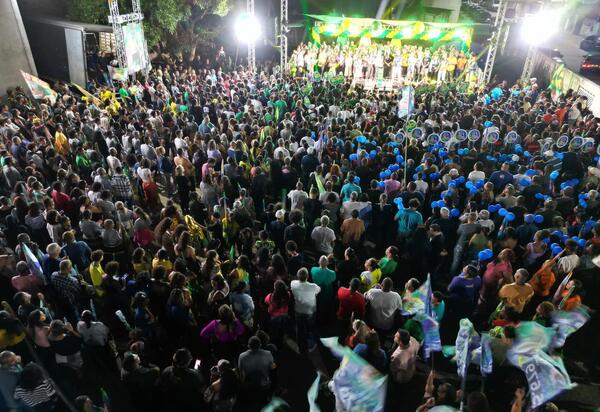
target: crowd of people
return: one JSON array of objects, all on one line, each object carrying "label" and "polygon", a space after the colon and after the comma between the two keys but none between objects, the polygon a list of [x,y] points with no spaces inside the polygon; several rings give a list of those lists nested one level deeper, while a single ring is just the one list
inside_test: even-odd
[{"label": "crowd of people", "polygon": [[[367,92],[348,83],[332,84],[291,77],[174,65],[152,68],[148,78],[107,88],[91,85],[85,97],[61,83],[53,84],[59,99],[32,101],[21,88],[10,89],[0,111],[0,209],[2,232],[3,309],[0,313],[0,390],[3,410],[65,410],[206,411],[260,410],[276,395],[280,409],[307,410],[306,392],[318,369],[326,380],[338,366],[318,338],[333,335],[389,378],[386,410],[426,410],[436,406],[457,407],[462,398],[469,412],[520,410],[527,384],[522,372],[505,360],[519,322],[533,319],[545,325],[555,310],[597,309],[598,269],[594,263],[600,249],[600,172],[593,153],[570,149],[539,151],[543,141],[566,133],[600,139],[600,121],[587,109],[587,99],[570,91],[555,100],[536,85],[493,85],[502,92],[490,102],[485,93],[465,94],[430,92],[416,95],[414,125],[428,133],[495,127],[502,136],[515,130],[523,141],[508,154],[502,138],[492,145],[466,140],[447,147],[409,137],[399,146],[395,133],[407,129],[406,119],[397,117],[398,92]],[[483,393],[478,382],[459,392],[454,368],[437,352],[435,372],[422,359],[423,330],[404,311],[429,274],[433,288],[432,307],[444,344],[453,345],[460,319],[470,318],[477,330],[493,334],[494,371]],[[388,49],[384,60],[398,76],[438,76],[442,66],[450,79],[469,68],[473,59],[454,50],[435,52],[406,46],[401,50]],[[373,76],[373,60],[384,56],[359,47],[353,53],[334,48],[299,49],[293,58],[308,71],[329,65],[357,76]],[[598,376],[597,336],[584,326],[585,345],[569,353],[586,362],[588,376]],[[319,402],[326,405],[332,398],[322,386]]]},{"label": "crowd of people", "polygon": [[316,73],[334,76],[340,75],[355,82],[388,80],[396,83],[411,84],[446,83],[455,81],[459,79],[466,82],[477,82],[480,77],[481,71],[478,65],[476,56],[460,49],[453,45],[435,47],[428,47],[406,44],[401,45],[389,44],[357,44],[349,43],[344,45],[323,43],[317,48],[314,43],[300,45],[292,54],[289,62],[291,75],[300,76],[310,76]]}]

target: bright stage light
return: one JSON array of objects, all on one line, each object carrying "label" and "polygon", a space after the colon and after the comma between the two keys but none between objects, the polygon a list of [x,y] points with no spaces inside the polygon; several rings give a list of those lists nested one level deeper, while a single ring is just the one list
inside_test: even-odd
[{"label": "bright stage light", "polygon": [[427,37],[430,39],[436,39],[441,36],[441,32],[439,29],[435,28],[431,28],[427,33]]},{"label": "bright stage light", "polygon": [[337,31],[337,25],[332,23],[325,25],[325,32],[328,33],[336,33]]},{"label": "bright stage light", "polygon": [[235,32],[237,37],[240,42],[245,43],[253,43],[260,37],[261,33],[261,27],[259,22],[254,16],[247,14],[242,14],[237,20],[235,26]]},{"label": "bright stage light", "polygon": [[558,10],[545,10],[534,15],[530,16],[523,21],[521,32],[523,39],[528,43],[532,45],[538,45],[558,31],[560,26],[561,15]]},{"label": "bright stage light", "polygon": [[401,31],[402,37],[407,38],[409,38],[413,36],[414,32],[413,27],[411,26],[405,26]]},{"label": "bright stage light", "polygon": [[350,24],[349,28],[348,26],[348,34],[350,37],[354,37],[359,35],[361,33],[362,29],[361,27],[353,24]]},{"label": "bright stage light", "polygon": [[462,29],[458,29],[454,32],[454,36],[453,37],[461,39],[465,42],[468,38],[468,34],[466,30]]}]

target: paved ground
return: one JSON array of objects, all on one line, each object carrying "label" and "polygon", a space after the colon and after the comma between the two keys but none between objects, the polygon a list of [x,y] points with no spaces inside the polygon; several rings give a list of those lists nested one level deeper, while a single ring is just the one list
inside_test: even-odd
[{"label": "paved ground", "polygon": [[[578,74],[581,62],[584,56],[590,53],[579,48],[579,45],[584,36],[581,36],[569,33],[560,33],[555,35],[549,45],[550,48],[559,50],[563,55],[562,59],[564,62],[566,67]],[[600,84],[600,75],[594,76],[586,75],[586,77],[598,84]]]}]

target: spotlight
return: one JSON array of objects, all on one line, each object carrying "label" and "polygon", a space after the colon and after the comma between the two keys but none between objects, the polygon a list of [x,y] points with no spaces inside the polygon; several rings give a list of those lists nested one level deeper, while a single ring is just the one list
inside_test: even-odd
[{"label": "spotlight", "polygon": [[561,15],[559,11],[555,10],[544,10],[536,14],[527,17],[523,22],[521,30],[521,34],[525,42],[531,45],[539,45],[554,34],[559,30]]},{"label": "spotlight", "polygon": [[261,27],[259,22],[256,17],[248,14],[242,14],[237,20],[235,26],[235,32],[237,37],[240,42],[245,43],[254,43],[260,37],[261,33]]}]

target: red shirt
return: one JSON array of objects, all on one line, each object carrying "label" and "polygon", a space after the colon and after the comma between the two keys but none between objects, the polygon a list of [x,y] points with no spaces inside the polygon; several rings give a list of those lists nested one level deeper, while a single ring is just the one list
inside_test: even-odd
[{"label": "red shirt", "polygon": [[349,288],[342,287],[338,290],[339,308],[338,306],[337,317],[339,319],[349,319],[354,311],[363,317],[365,313],[366,304],[365,300],[362,294],[358,292],[351,292]]},{"label": "red shirt", "polygon": [[67,194],[53,190],[51,196],[53,200],[58,211],[70,212],[72,208],[71,198]]}]

